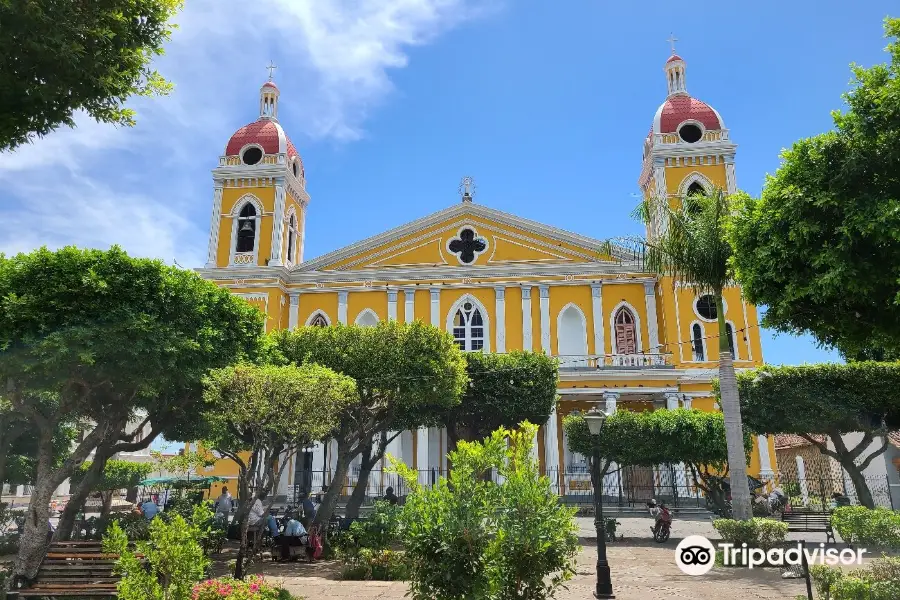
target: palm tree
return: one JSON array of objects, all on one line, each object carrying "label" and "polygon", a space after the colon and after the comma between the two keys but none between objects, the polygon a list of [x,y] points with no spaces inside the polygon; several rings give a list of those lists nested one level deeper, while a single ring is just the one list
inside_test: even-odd
[{"label": "palm tree", "polygon": [[731,212],[729,199],[720,188],[710,193],[694,193],[674,205],[666,198],[651,198],[644,201],[636,208],[634,215],[648,227],[648,238],[630,238],[624,242],[634,250],[633,256],[646,270],[674,278],[674,280],[690,286],[699,294],[711,294],[715,301],[719,333],[719,383],[721,404],[725,422],[733,514],[735,519],[742,520],[749,519],[752,515],[740,405],[732,354],[727,333],[723,303],[723,290],[735,280],[729,263],[733,251],[726,237],[726,224]]}]

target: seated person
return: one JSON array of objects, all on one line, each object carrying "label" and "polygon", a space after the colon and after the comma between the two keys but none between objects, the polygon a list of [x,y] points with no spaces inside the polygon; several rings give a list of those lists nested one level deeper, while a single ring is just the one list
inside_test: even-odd
[{"label": "seated person", "polygon": [[141,503],[140,509],[144,516],[146,520],[150,521],[158,514],[159,510],[158,506],[151,500],[147,499],[142,505]]},{"label": "seated person", "polygon": [[385,501],[392,505],[397,505],[399,498],[396,496],[392,487],[387,487],[385,495],[383,499]]},{"label": "seated person", "polygon": [[[248,521],[250,528],[256,528],[261,524],[265,511],[262,502],[266,498],[267,494],[263,493],[255,500],[250,509],[248,517]],[[266,518],[266,525],[273,539],[278,536],[278,526],[277,521],[274,516],[270,515]]]},{"label": "seated person", "polygon": [[305,528],[300,521],[296,519],[295,515],[289,515],[286,519],[283,530],[278,539],[281,549],[281,559],[286,560],[293,557],[291,551],[291,547],[303,546],[308,545],[308,534]]}]

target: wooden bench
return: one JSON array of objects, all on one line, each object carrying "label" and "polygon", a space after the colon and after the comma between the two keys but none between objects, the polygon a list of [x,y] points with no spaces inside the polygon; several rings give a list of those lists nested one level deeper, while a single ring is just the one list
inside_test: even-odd
[{"label": "wooden bench", "polygon": [[782,522],[788,523],[788,530],[796,532],[824,532],[826,535],[826,542],[836,543],[836,540],[831,523],[831,512],[823,512],[786,511],[782,513]]},{"label": "wooden bench", "polygon": [[83,541],[71,541],[69,542],[56,542],[51,544],[34,580],[29,587],[10,592],[9,597],[57,597],[62,596],[117,597],[117,584],[121,578],[113,572],[118,555],[103,552],[101,542]]}]

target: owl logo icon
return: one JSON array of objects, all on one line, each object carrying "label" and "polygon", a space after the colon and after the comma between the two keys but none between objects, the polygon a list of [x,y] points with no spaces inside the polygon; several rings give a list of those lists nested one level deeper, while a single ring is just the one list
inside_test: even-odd
[{"label": "owl logo icon", "polygon": [[675,553],[675,558],[677,566],[687,575],[696,576],[703,575],[709,572],[714,565],[715,559],[715,547],[708,539],[702,536],[689,536],[681,541],[676,548]]}]

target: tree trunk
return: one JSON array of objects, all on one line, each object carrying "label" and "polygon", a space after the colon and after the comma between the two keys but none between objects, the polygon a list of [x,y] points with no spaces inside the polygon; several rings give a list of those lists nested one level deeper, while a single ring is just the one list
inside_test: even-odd
[{"label": "tree trunk", "polygon": [[85,474],[80,483],[72,490],[68,501],[60,516],[57,528],[53,536],[53,541],[65,541],[70,539],[73,531],[77,516],[83,510],[85,503],[93,489],[99,482],[106,464],[109,458],[109,454],[102,451],[98,448],[91,466]]},{"label": "tree trunk", "polygon": [[371,472],[377,463],[381,458],[377,449],[373,455],[373,444],[368,444],[362,448],[359,476],[346,506],[345,513],[346,518],[351,519],[356,519],[359,515],[359,510],[365,498]]},{"label": "tree trunk", "polygon": [[732,511],[734,520],[747,520],[752,518],[751,496],[748,481],[742,422],[737,384],[732,354],[729,346],[721,290],[715,290],[719,330],[719,374],[721,405],[724,417],[732,499]]},{"label": "tree trunk", "polygon": [[[246,559],[248,542],[249,516],[246,511],[240,523],[240,544],[238,554],[236,560],[234,574],[234,578],[239,580],[243,579],[244,573],[244,563]],[[252,506],[253,499],[249,505]]]},{"label": "tree trunk", "polygon": [[352,457],[347,442],[342,439],[338,438],[338,453],[335,472],[331,482],[316,514],[314,521],[314,526],[327,525],[336,507],[339,495],[343,487]]},{"label": "tree trunk", "polygon": [[874,500],[864,475],[853,461],[845,461],[841,460],[841,465],[848,475],[854,487],[859,503],[867,508],[871,509],[875,508]]},{"label": "tree trunk", "polygon": [[132,503],[136,503],[138,495],[139,487],[131,487],[127,489],[126,496],[126,502]]},{"label": "tree trunk", "polygon": [[100,517],[101,519],[105,519],[110,514],[114,495],[115,492],[112,490],[101,491],[101,497],[102,503]]}]

